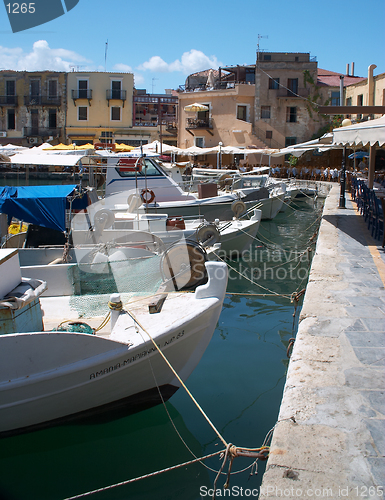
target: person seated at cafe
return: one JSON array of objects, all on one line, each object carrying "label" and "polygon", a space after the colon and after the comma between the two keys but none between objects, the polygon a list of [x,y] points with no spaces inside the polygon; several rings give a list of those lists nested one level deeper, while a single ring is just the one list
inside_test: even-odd
[{"label": "person seated at cafe", "polygon": [[367,169],[366,159],[367,158],[363,157],[358,165],[358,170],[362,171],[366,169]]}]

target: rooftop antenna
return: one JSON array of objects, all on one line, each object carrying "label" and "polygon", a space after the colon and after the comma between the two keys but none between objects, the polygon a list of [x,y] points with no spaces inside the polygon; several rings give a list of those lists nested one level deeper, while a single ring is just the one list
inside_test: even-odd
[{"label": "rooftop antenna", "polygon": [[108,38],[105,44],[105,73],[106,71],[107,55],[108,47]]},{"label": "rooftop antenna", "polygon": [[152,94],[154,93],[154,89],[155,83],[154,85],[154,80],[158,80],[158,78],[154,78],[156,77],[152,78]]},{"label": "rooftop antenna", "polygon": [[257,61],[259,60],[260,46],[260,39],[265,38],[266,38],[267,40],[268,36],[263,36],[259,34],[256,36],[258,37],[257,48]]}]

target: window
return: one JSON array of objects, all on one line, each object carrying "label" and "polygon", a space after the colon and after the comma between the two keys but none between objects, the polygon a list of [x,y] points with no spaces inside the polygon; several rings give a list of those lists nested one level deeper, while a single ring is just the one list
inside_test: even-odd
[{"label": "window", "polygon": [[7,114],[7,129],[10,130],[14,130],[16,129],[15,122],[15,110],[13,109],[8,109]]},{"label": "window", "polygon": [[57,127],[57,113],[56,109],[49,109],[49,115],[48,119],[49,121],[49,125],[48,125],[50,129],[56,129]]},{"label": "window", "polygon": [[298,78],[289,78],[288,80],[288,84],[289,94],[298,94]]},{"label": "window", "polygon": [[81,121],[87,121],[88,119],[88,107],[84,106],[79,106],[78,109],[78,120]]},{"label": "window", "polygon": [[121,99],[121,92],[122,82],[119,80],[112,80],[111,83],[111,98],[114,99]]},{"label": "window", "polygon": [[131,177],[135,178],[137,176],[138,178],[146,176],[146,177],[153,176],[163,176],[164,174],[163,172],[159,171],[156,165],[152,160],[148,158],[143,158],[143,166],[141,170],[137,172],[130,168],[130,169],[123,167],[121,168],[117,167],[115,168],[120,177]]},{"label": "window", "polygon": [[287,107],[286,118],[286,122],[297,122],[297,108],[295,107]]},{"label": "window", "polygon": [[279,89],[279,83],[280,79],[278,78],[269,78],[269,89]]},{"label": "window", "polygon": [[297,141],[296,137],[286,137],[285,140],[285,147],[292,146],[290,145],[294,145],[298,142]]},{"label": "window", "polygon": [[7,80],[6,83],[6,103],[9,104],[16,104],[16,88],[15,81],[13,80]]},{"label": "window", "polygon": [[264,61],[271,61],[271,55],[264,55],[263,58]]},{"label": "window", "polygon": [[254,67],[253,69],[246,68],[246,73],[245,78],[246,82],[251,84],[255,84],[255,71]]},{"label": "window", "polygon": [[359,95],[357,97],[357,106],[363,106],[363,94]]},{"label": "window", "polygon": [[245,121],[247,121],[247,106],[245,105],[237,105],[237,119]]},{"label": "window", "polygon": [[204,111],[198,111],[197,114],[197,119],[200,120],[206,120],[208,121],[210,116],[210,104],[206,103],[203,103],[203,105],[207,106],[209,109]]},{"label": "window", "polygon": [[114,121],[120,121],[121,119],[121,108],[119,107],[111,107],[111,120]]},{"label": "window", "polygon": [[205,137],[195,137],[195,146],[200,147],[205,147]]},{"label": "window", "polygon": [[30,83],[30,94],[31,98],[34,98],[40,96],[40,80],[31,80]]},{"label": "window", "polygon": [[266,131],[266,139],[272,139],[273,133],[272,131]]},{"label": "window", "polygon": [[56,98],[57,96],[57,80],[49,80],[48,83],[48,97],[51,98]]},{"label": "window", "polygon": [[88,96],[88,80],[78,80],[78,90],[79,98],[87,98]]},{"label": "window", "polygon": [[347,98],[346,103],[347,106],[352,106],[352,97],[348,97],[350,98]]},{"label": "window", "polygon": [[269,106],[261,106],[261,118],[264,119],[270,119],[271,117],[270,112],[271,114],[271,107]]},{"label": "window", "polygon": [[339,106],[340,104],[340,92],[338,91],[332,91],[331,94],[331,105],[335,106]]},{"label": "window", "polygon": [[105,139],[106,138],[113,138],[113,132],[107,131],[102,131],[101,134],[101,138]]}]

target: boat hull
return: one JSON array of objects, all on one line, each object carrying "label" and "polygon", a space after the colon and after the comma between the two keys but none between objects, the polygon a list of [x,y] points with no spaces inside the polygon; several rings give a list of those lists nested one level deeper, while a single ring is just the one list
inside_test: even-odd
[{"label": "boat hull", "polygon": [[[103,411],[111,406],[121,406],[146,401],[146,394],[152,399],[157,387],[167,388],[165,394],[171,394],[181,386],[180,382],[159,353],[150,338],[152,337],[181,379],[186,380],[199,362],[213,335],[221,310],[227,282],[227,268],[223,263],[221,281],[216,283],[214,293],[210,282],[197,288],[195,293],[181,294],[180,304],[173,297],[166,300],[159,314],[140,314],[139,305],[132,307],[142,327],[137,327],[129,314],[120,314],[111,334],[102,336],[71,332],[37,332],[0,335],[0,433],[20,432],[31,427],[45,425],[87,414]],[[207,267],[217,271],[220,263],[206,263]],[[42,298],[42,302],[51,300]],[[173,315],[173,321],[168,320]]]}]

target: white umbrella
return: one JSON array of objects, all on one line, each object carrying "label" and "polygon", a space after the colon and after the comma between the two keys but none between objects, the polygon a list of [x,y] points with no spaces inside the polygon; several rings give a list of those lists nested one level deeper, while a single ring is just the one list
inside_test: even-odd
[{"label": "white umbrella", "polygon": [[209,110],[209,107],[203,104],[198,103],[194,103],[184,107],[184,110],[188,112],[194,112],[205,111]]}]

